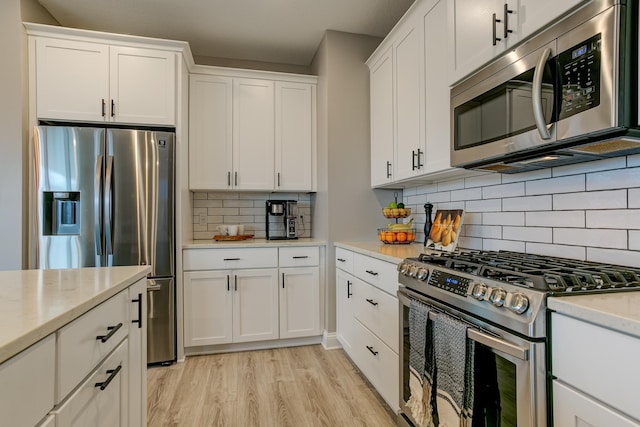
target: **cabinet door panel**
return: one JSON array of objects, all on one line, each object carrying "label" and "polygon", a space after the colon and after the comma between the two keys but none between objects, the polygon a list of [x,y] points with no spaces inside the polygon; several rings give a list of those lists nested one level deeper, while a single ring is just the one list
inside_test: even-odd
[{"label": "cabinet door panel", "polygon": [[353,354],[354,318],[354,297],[356,290],[354,289],[355,283],[355,278],[349,274],[339,269],[336,269],[336,305],[337,337],[346,352],[353,358]]},{"label": "cabinet door panel", "polygon": [[199,75],[192,75],[190,80],[189,141],[189,186],[191,190],[226,189],[231,188],[232,158],[232,137],[233,119],[232,78],[215,76]]},{"label": "cabinet door panel", "polygon": [[110,47],[110,67],[111,81],[110,88],[111,98],[115,104],[112,114],[112,120],[122,123],[136,123],[174,125],[175,121],[176,54],[172,52],[125,47]]},{"label": "cabinet door panel", "polygon": [[185,346],[198,346],[228,343],[232,342],[232,327],[233,291],[231,281],[231,271],[224,270],[220,271],[184,272],[184,292],[185,306],[189,308],[184,312]]},{"label": "cabinet door panel", "polygon": [[232,285],[234,289],[233,314],[233,342],[244,342],[277,339],[279,335],[278,318],[278,288],[277,269],[262,269],[258,270],[238,270],[233,272],[234,283]]},{"label": "cabinet door panel", "polygon": [[129,351],[129,423],[130,427],[141,426],[146,426],[147,378],[147,285],[146,278],[137,282],[129,288],[130,306]]},{"label": "cabinet door panel", "polygon": [[370,82],[371,112],[371,183],[372,187],[390,182],[394,179],[395,162],[394,157],[394,128],[393,124],[394,112],[393,79],[393,51],[390,47],[371,68]]},{"label": "cabinet door panel", "polygon": [[109,103],[109,46],[102,44],[90,43],[44,38],[37,38],[35,42],[36,54],[36,83],[37,117],[41,119],[53,119],[87,121],[103,121],[108,120],[108,115],[102,116],[102,102]]},{"label": "cabinet door panel", "polygon": [[281,269],[280,298],[280,338],[290,338],[320,335],[320,300],[319,267],[305,267],[303,268],[287,268]]},{"label": "cabinet door panel", "polygon": [[275,115],[275,165],[276,177],[274,185],[276,190],[300,191],[312,191],[312,170],[310,166],[312,161],[312,87],[308,84],[285,82],[276,82]]},{"label": "cabinet door panel", "polygon": [[[514,20],[514,24],[517,22],[518,27],[513,30],[520,35],[520,39],[524,39],[530,35],[581,3],[585,3],[585,0],[565,0],[561,1],[551,0],[519,0],[518,14]],[[515,7],[510,8],[515,10]]]},{"label": "cabinet door panel", "polygon": [[238,189],[265,190],[272,190],[274,181],[274,83],[271,81],[251,79],[234,79],[233,86],[234,93],[233,128],[233,186]]}]

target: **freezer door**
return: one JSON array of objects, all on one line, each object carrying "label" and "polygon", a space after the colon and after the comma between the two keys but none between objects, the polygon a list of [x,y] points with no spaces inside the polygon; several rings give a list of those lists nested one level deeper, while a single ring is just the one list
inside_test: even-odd
[{"label": "freezer door", "polygon": [[37,126],[34,133],[34,199],[31,204],[32,238],[35,268],[68,268],[102,266],[102,199],[101,195],[102,177],[104,170],[104,129],[71,127],[45,126]]},{"label": "freezer door", "polygon": [[162,279],[149,279],[147,282],[147,310],[148,314],[147,325],[147,360],[148,364],[170,362],[175,360],[175,283],[173,278],[164,278]]},{"label": "freezer door", "polygon": [[119,129],[108,129],[106,138],[105,187],[105,245],[109,265],[117,266],[128,265],[152,265],[151,276],[174,276],[174,133],[165,132]]}]

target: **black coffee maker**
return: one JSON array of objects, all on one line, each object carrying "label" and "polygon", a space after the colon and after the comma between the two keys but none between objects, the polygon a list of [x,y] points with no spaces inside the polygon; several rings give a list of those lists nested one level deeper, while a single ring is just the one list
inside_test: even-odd
[{"label": "black coffee maker", "polygon": [[266,200],[266,239],[271,240],[297,239],[297,220],[298,214],[297,205],[297,201],[291,200]]}]

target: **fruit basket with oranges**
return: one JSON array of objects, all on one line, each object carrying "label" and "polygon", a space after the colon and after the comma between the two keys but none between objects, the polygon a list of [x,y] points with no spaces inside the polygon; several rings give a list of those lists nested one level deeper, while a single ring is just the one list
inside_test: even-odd
[{"label": "fruit basket with oranges", "polygon": [[379,240],[386,244],[407,244],[412,243],[415,239],[416,233],[416,229],[412,227],[409,228],[392,230],[388,228],[378,228],[378,236]]}]

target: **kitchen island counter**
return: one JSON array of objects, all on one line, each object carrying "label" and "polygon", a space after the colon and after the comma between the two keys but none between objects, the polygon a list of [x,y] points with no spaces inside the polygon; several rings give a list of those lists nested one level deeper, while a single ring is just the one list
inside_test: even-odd
[{"label": "kitchen island counter", "polygon": [[609,329],[624,333],[635,337],[640,338],[640,292],[631,291],[601,294],[581,295],[566,297],[548,297],[548,308],[562,314]]},{"label": "kitchen island counter", "polygon": [[124,266],[116,267],[46,270],[24,270],[0,272],[0,339],[0,363],[7,360],[118,293],[144,277],[151,271],[149,266]]}]

